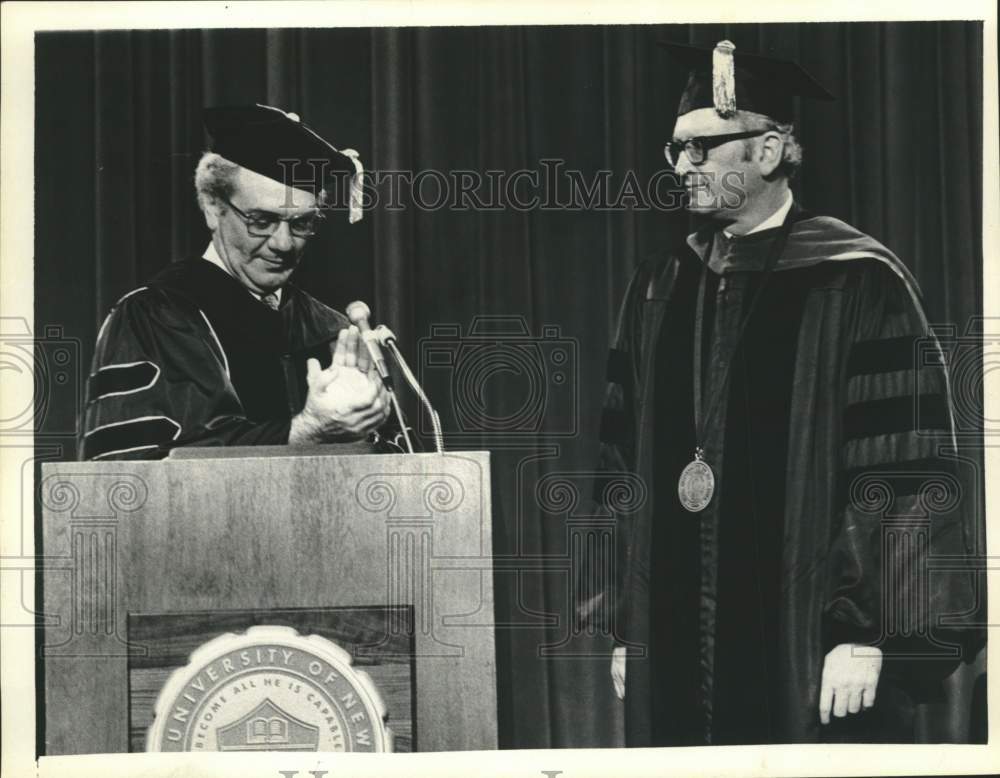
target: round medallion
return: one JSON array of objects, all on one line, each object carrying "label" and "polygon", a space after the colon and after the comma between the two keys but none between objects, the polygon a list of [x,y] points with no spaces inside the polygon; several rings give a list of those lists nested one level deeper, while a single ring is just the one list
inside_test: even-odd
[{"label": "round medallion", "polygon": [[304,637],[289,627],[260,626],[241,634],[226,634],[212,640],[193,651],[188,665],[172,673],[157,700],[154,721],[147,735],[147,751],[231,751],[337,751],[382,752],[392,750],[392,731],[384,724],[385,708],[378,691],[367,674],[352,667],[350,654],[333,642],[315,635]]},{"label": "round medallion", "polygon": [[683,507],[690,512],[699,512],[705,508],[711,500],[714,492],[715,484],[714,474],[706,462],[700,459],[695,459],[684,468],[679,478],[678,485],[678,496]]}]

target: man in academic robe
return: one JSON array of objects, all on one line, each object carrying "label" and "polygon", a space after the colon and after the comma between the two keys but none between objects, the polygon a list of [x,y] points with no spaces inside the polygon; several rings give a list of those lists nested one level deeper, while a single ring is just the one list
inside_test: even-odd
[{"label": "man in academic robe", "polygon": [[[87,401],[80,426],[80,458],[89,460],[161,458],[177,446],[343,443],[364,439],[385,421],[389,408],[386,391],[375,374],[356,327],[343,316],[289,282],[324,214],[328,183],[338,173],[358,186],[361,172],[355,151],[339,151],[293,115],[267,105],[206,109],[205,122],[215,148],[201,157],[194,177],[198,201],[213,238],[201,256],[175,262],[117,302],[100,329],[87,389]],[[352,222],[361,216],[352,208]]]},{"label": "man in academic robe", "polygon": [[741,53],[727,40],[712,48],[671,46],[673,55],[691,71],[666,155],[688,188],[688,207],[704,224],[679,248],[640,265],[628,289],[608,366],[609,387],[602,425],[602,469],[637,473],[647,485],[649,498],[636,512],[620,517],[614,608],[613,684],[626,703],[626,744],[640,746],[846,741],[913,741],[915,704],[938,698],[941,679],[957,666],[972,630],[938,628],[974,607],[972,575],[930,570],[930,556],[960,558],[972,552],[952,465],[944,455],[953,444],[947,376],[910,272],[885,246],[837,219],[809,214],[795,200],[788,185],[803,157],[791,123],[794,96],[830,99],[827,91],[794,63]]}]

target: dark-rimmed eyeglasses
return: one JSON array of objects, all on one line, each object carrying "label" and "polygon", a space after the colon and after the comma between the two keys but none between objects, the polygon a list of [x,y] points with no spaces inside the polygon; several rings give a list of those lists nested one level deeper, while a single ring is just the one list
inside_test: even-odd
[{"label": "dark-rimmed eyeglasses", "polygon": [[681,152],[685,153],[690,163],[694,165],[699,165],[705,162],[708,151],[716,147],[732,141],[756,137],[771,131],[767,129],[734,133],[694,137],[684,140],[673,140],[667,143],[664,148],[664,153],[667,160],[673,167],[677,166]]},{"label": "dark-rimmed eyeglasses", "polygon": [[223,198],[244,223],[250,235],[256,237],[269,237],[275,234],[283,221],[288,223],[290,233],[294,236],[302,238],[314,235],[321,223],[325,218],[323,214],[317,211],[293,216],[283,216],[269,211],[256,211],[244,212],[227,198]]}]

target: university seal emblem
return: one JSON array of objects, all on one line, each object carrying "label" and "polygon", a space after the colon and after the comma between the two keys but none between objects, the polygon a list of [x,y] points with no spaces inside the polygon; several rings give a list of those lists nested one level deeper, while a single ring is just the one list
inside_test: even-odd
[{"label": "university seal emblem", "polygon": [[147,736],[147,751],[337,751],[384,752],[392,750],[392,731],[384,724],[385,708],[378,691],[367,674],[352,667],[350,655],[335,643],[316,635],[305,637],[288,627],[260,626],[241,634],[225,634],[201,646],[192,654],[188,665],[172,673],[156,701],[155,718]]}]

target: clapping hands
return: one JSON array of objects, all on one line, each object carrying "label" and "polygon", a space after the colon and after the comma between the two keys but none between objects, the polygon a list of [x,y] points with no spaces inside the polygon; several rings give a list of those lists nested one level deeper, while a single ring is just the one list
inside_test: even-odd
[{"label": "clapping hands", "polygon": [[343,442],[359,439],[382,424],[390,412],[390,401],[386,390],[374,369],[368,352],[357,328],[353,325],[341,331],[332,347],[332,362],[328,368],[322,369],[317,359],[309,359],[307,363],[308,393],[304,409],[292,420],[289,443]]}]

